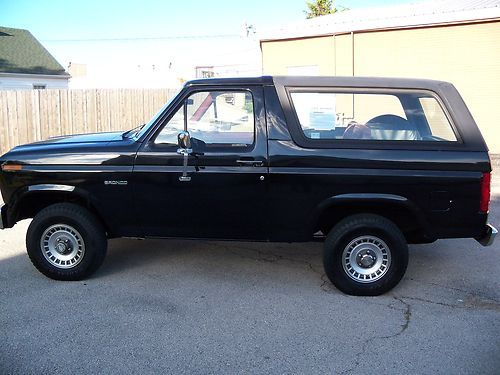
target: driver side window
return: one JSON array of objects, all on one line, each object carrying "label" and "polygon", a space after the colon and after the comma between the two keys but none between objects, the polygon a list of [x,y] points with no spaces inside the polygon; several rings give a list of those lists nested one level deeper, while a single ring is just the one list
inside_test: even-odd
[{"label": "driver side window", "polygon": [[188,98],[164,127],[155,140],[155,144],[170,145],[177,145],[177,136],[181,131],[186,130],[190,132],[194,147],[210,149],[233,147],[251,147],[254,142],[254,107],[251,92],[235,91],[204,91],[194,93]]}]

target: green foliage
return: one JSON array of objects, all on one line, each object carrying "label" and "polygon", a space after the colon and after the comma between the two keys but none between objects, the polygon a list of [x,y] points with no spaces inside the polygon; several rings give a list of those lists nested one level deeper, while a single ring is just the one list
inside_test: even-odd
[{"label": "green foliage", "polygon": [[307,13],[306,14],[306,18],[309,19],[320,16],[325,15],[332,14],[341,11],[347,10],[347,8],[341,7],[336,8],[333,0],[316,0],[312,2],[308,1],[306,3],[308,10],[303,12]]}]

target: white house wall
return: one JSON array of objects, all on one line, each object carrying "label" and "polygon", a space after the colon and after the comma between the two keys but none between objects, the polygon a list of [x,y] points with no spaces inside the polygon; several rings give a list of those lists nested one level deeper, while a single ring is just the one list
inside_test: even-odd
[{"label": "white house wall", "polygon": [[0,90],[27,89],[33,89],[33,85],[45,85],[47,89],[68,89],[68,78],[52,78],[45,76],[30,75],[29,77],[16,77],[0,76]]}]

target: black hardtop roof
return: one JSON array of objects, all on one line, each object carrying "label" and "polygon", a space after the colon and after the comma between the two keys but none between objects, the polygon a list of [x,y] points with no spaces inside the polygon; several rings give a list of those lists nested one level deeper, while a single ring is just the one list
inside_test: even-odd
[{"label": "black hardtop roof", "polygon": [[249,77],[227,78],[207,78],[191,80],[185,83],[185,86],[208,85],[273,85],[273,80],[271,76],[261,76],[259,77]]},{"label": "black hardtop roof", "polygon": [[451,85],[447,82],[427,79],[409,78],[381,77],[324,76],[263,76],[259,77],[223,78],[210,78],[193,80],[186,82],[185,86],[196,86],[201,85],[206,86],[231,85],[229,86],[244,85],[274,85],[298,87],[360,87],[418,89],[433,89],[443,85]]}]

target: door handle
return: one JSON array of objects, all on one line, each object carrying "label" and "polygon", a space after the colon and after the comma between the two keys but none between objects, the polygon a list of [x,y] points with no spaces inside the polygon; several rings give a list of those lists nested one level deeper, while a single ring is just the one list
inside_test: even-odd
[{"label": "door handle", "polygon": [[242,166],[250,166],[259,167],[263,165],[263,161],[249,160],[237,160],[236,163]]}]

